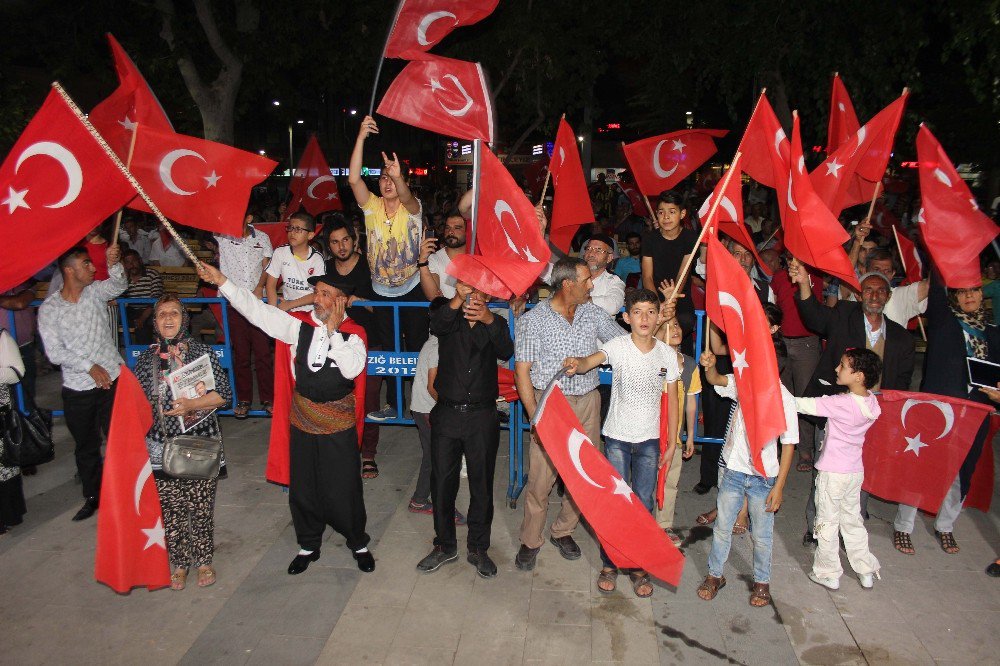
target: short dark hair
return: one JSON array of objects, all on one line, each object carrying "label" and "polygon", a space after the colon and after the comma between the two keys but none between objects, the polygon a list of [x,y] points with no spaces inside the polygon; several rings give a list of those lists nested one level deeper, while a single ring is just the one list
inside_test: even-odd
[{"label": "short dark hair", "polygon": [[57,261],[58,270],[62,271],[79,255],[89,256],[85,248],[78,246],[74,246],[60,255]]},{"label": "short dark hair", "polygon": [[452,207],[446,212],[445,219],[456,217],[460,217],[464,220],[465,219],[458,207]]},{"label": "short dark hair", "polygon": [[870,389],[876,385],[881,377],[882,369],[882,359],[873,351],[868,349],[856,348],[846,349],[843,355],[848,360],[853,371],[862,373],[864,377],[864,387]]},{"label": "short dark hair", "polygon": [[865,265],[866,271],[871,271],[872,262],[879,261],[890,260],[892,264],[895,271],[895,264],[894,253],[884,248],[876,248],[869,251],[865,260]]},{"label": "short dark hair", "polygon": [[637,233],[639,232],[630,232],[625,235],[625,240],[626,242],[631,239],[633,238],[637,238],[641,240],[641,234]]},{"label": "short dark hair", "polygon": [[307,230],[311,232],[315,230],[316,223],[314,217],[305,211],[297,211],[287,218],[290,221],[294,219],[303,223],[307,229]]},{"label": "short dark hair", "polygon": [[658,308],[660,301],[656,293],[648,289],[641,288],[630,291],[625,298],[625,308],[626,312],[630,312],[633,306],[639,303],[650,303],[655,304]]},{"label": "short dark hair", "polygon": [[[772,335],[772,341],[774,346],[779,368],[779,372],[784,367],[784,363],[787,357],[787,347],[781,334],[780,329]],[[763,309],[770,326],[781,326],[783,319],[783,311],[775,304],[769,302],[763,305]]]},{"label": "short dark hair", "polygon": [[682,210],[687,210],[687,206],[684,197],[681,193],[674,190],[667,190],[662,192],[658,196],[658,204],[661,203],[677,205]]},{"label": "short dark hair", "polygon": [[554,292],[558,292],[562,289],[564,281],[569,280],[576,281],[578,274],[578,267],[588,268],[586,263],[582,258],[576,257],[567,257],[559,260],[554,264],[550,278],[550,283]]},{"label": "short dark hair", "polygon": [[357,231],[353,223],[348,222],[343,214],[338,212],[334,212],[327,215],[324,220],[324,229],[323,234],[327,239],[333,231],[343,229],[347,230],[352,239],[357,241]]},{"label": "short dark hair", "polygon": [[133,257],[139,259],[140,263],[144,263],[141,256],[139,252],[133,249],[127,249],[122,253],[122,257],[123,261],[126,257]]}]

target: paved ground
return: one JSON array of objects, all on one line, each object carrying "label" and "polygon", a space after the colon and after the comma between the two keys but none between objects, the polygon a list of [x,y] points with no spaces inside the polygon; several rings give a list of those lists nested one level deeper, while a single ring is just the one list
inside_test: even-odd
[{"label": "paved ground", "polygon": [[[688,528],[715,498],[682,491],[677,524],[684,528],[687,566],[679,589],[658,588],[652,599],[637,600],[629,590],[601,596],[593,583],[599,563],[595,542],[582,528],[577,532],[585,557],[569,563],[547,544],[531,574],[513,568],[521,513],[498,503],[491,553],[501,569],[498,579],[482,581],[462,558],[431,575],[418,575],[413,566],[431,548],[431,518],[406,512],[420,458],[414,429],[383,428],[379,479],[366,482],[365,491],[377,568],[373,574],[360,574],[339,535],[329,536],[321,559],[302,575],[290,578],[284,571],[296,548],[284,493],[262,479],[268,422],[223,420],[231,477],[220,484],[216,520],[218,583],[212,588],[118,595],[93,580],[94,522],[74,523],[69,520],[80,504],[68,435],[59,425],[57,459],[25,481],[29,510],[25,523],[0,540],[0,662],[12,664],[113,663],[426,664],[617,663],[850,664],[1000,663],[1000,581],[986,577],[982,570],[1000,548],[1000,519],[971,510],[956,526],[962,553],[949,557],[937,547],[929,520],[922,519],[914,535],[917,556],[901,556],[890,547],[893,506],[872,502],[872,549],[882,562],[883,580],[869,593],[845,575],[840,592],[832,593],[806,580],[811,554],[800,545],[808,475],[794,473],[776,524],[771,608],[755,609],[747,605],[751,556],[749,536],[736,537],[727,573],[730,583],[711,604],[697,599],[694,590],[704,573],[712,534],[708,528]],[[498,463],[496,498],[505,496],[507,456]],[[697,465],[686,465],[681,488],[694,486]],[[43,377],[44,394],[54,395],[58,375]]]}]

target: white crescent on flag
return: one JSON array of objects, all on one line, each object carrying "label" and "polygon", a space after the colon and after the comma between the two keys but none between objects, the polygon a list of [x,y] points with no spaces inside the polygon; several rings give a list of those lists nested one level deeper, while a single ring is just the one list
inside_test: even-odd
[{"label": "white crescent on flag", "polygon": [[458,24],[457,16],[451,12],[443,11],[438,11],[427,14],[419,23],[416,30],[417,41],[422,46],[428,46],[432,43],[427,39],[426,33],[433,23],[441,19],[449,17],[454,20],[454,25]]},{"label": "white crescent on flag", "polygon": [[600,488],[605,487],[597,483],[589,476],[583,468],[580,458],[581,449],[584,442],[593,445],[587,436],[578,430],[574,429],[568,437],[567,446],[571,460],[578,474],[587,482],[591,485]]},{"label": "white crescent on flag", "polygon": [[654,171],[658,177],[665,179],[673,175],[679,166],[679,163],[675,162],[673,167],[668,170],[664,170],[661,165],[659,156],[661,148],[666,142],[666,140],[661,140],[655,146],[652,157],[652,164]]},{"label": "white crescent on flag", "polygon": [[[306,193],[308,197],[318,200],[313,191],[316,186],[325,182],[335,182],[335,178],[331,175],[325,175],[317,178],[308,186]],[[330,199],[335,198],[335,195],[331,195],[326,198]]]},{"label": "white crescent on flag", "polygon": [[206,161],[204,157],[195,151],[187,149],[177,149],[167,153],[160,162],[159,167],[159,175],[165,187],[171,192],[178,195],[185,196],[193,195],[196,192],[184,190],[178,187],[173,179],[172,172],[174,165],[180,158],[187,156],[196,157],[204,163]]},{"label": "white crescent on flag", "polygon": [[[452,74],[447,74],[442,78],[450,79],[458,90],[466,100],[464,105],[457,109],[450,108],[438,99],[437,102],[445,112],[455,117],[461,117],[467,114],[474,102],[458,78]],[[430,86],[434,94],[439,90],[445,90],[438,78],[430,77]]]},{"label": "white crescent on flag", "polygon": [[955,417],[952,405],[942,401],[934,400],[923,400],[909,399],[905,401],[900,413],[901,424],[905,430],[905,421],[908,411],[914,406],[918,404],[931,404],[940,410],[945,420],[945,426],[943,432],[935,439],[941,439],[947,435],[951,430],[954,424]]},{"label": "white crescent on flag", "polygon": [[[65,207],[74,201],[80,193],[83,183],[83,177],[81,167],[74,154],[60,144],[49,141],[41,141],[31,145],[22,152],[15,165],[15,174],[27,158],[39,155],[46,155],[56,160],[62,167],[67,175],[68,183],[67,191],[62,199],[52,204],[45,204],[46,208],[54,209]],[[26,204],[22,206],[28,208]]]}]

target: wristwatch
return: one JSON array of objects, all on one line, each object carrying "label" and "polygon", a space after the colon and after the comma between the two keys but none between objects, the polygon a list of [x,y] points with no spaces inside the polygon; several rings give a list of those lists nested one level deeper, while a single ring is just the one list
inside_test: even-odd
[{"label": "wristwatch", "polygon": [[427,267],[429,266],[429,261],[425,261],[421,262],[418,261],[416,265],[417,265],[418,268]]}]

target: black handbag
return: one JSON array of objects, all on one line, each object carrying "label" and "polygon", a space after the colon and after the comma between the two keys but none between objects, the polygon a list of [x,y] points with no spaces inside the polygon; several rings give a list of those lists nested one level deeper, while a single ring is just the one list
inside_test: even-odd
[{"label": "black handbag", "polygon": [[[0,454],[0,464],[9,467],[23,467],[47,463],[54,459],[54,445],[52,437],[51,412],[39,409],[27,391],[23,392],[28,414],[23,414],[12,404],[0,408],[0,440],[2,440],[2,454]],[[23,379],[19,372],[14,369],[19,381]]]}]

